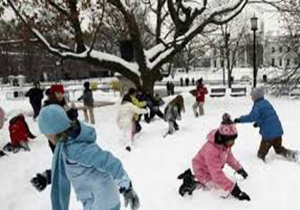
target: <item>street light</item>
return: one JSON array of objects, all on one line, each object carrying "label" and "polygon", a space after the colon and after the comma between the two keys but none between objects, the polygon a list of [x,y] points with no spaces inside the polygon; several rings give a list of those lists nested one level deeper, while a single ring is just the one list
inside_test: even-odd
[{"label": "street light", "polygon": [[230,52],[229,45],[230,33],[226,33],[225,35],[225,39],[226,53],[227,66],[228,82],[228,87],[231,88],[231,84],[232,80],[231,79],[230,60]]},{"label": "street light", "polygon": [[256,85],[257,70],[256,67],[257,69],[256,62],[256,30],[258,29],[257,25],[258,19],[255,15],[251,18],[251,29],[253,32],[253,86],[255,89]]}]

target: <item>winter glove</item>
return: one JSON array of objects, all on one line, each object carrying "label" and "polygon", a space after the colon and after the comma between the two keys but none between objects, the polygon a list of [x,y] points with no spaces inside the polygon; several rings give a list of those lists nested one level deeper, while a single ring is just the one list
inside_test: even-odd
[{"label": "winter glove", "polygon": [[32,185],[39,191],[40,191],[40,192],[44,190],[48,184],[51,184],[51,170],[46,170],[44,173],[40,174],[41,173],[35,174],[37,175],[33,178],[31,180]]},{"label": "winter glove", "polygon": [[256,124],[255,122],[253,125],[254,128],[257,128],[258,126],[257,122]]},{"label": "winter glove", "polygon": [[238,170],[237,173],[243,177],[245,180],[248,176],[248,175],[246,171],[242,168]]},{"label": "winter glove", "polygon": [[139,198],[138,197],[136,193],[133,189],[131,183],[129,188],[125,190],[124,188],[121,188],[120,191],[123,195],[124,197],[125,207],[127,207],[129,203],[130,204],[131,210],[138,210],[140,206]]},{"label": "winter glove", "polygon": [[237,184],[236,184],[234,188],[231,192],[231,195],[238,199],[239,200],[245,200],[250,201],[250,197],[244,192],[241,191]]},{"label": "winter glove", "polygon": [[235,120],[234,118],[234,123],[236,124],[241,122],[240,119],[236,118]]}]

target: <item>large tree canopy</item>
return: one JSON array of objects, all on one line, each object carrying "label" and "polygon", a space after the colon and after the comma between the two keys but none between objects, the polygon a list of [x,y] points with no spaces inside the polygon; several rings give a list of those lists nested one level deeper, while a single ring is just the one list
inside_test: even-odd
[{"label": "large tree canopy", "polygon": [[[142,86],[152,91],[155,82],[161,78],[161,66],[170,60],[188,44],[193,38],[209,29],[212,25],[221,25],[230,21],[242,11],[248,2],[248,0],[128,0],[5,0],[0,4],[0,8],[7,7],[13,10],[16,15],[28,28],[32,33],[51,53],[64,58],[80,60],[121,74],[128,78],[138,86]],[[134,58],[131,62],[122,59],[114,46],[123,40],[130,40],[133,45]]]}]

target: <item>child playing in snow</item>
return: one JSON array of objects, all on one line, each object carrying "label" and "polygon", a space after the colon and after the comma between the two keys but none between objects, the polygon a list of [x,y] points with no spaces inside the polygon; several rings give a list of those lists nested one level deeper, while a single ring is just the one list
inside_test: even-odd
[{"label": "child playing in snow", "polygon": [[179,130],[179,127],[176,121],[177,120],[181,120],[181,112],[183,112],[185,111],[184,104],[184,100],[182,96],[181,95],[177,95],[174,99],[169,102],[164,111],[165,114],[164,114],[166,122],[168,122],[169,126],[168,134],[173,134],[175,130]]},{"label": "child playing in snow", "polygon": [[130,204],[132,210],[137,210],[139,207],[139,200],[137,195],[133,189],[131,182],[120,161],[109,152],[102,150],[96,143],[96,134],[95,129],[79,121],[73,122],[70,121],[65,111],[61,106],[55,104],[44,107],[41,111],[38,120],[39,130],[56,146],[52,162],[52,171],[51,175],[52,183],[51,197],[52,205],[52,209],[59,210],[69,210],[70,186],[72,184],[78,199],[82,202],[84,210],[92,209],[103,210],[120,210],[119,192],[123,194],[125,201],[125,206]]},{"label": "child playing in snow", "polygon": [[141,114],[146,114],[147,110],[146,109],[142,109],[134,105],[130,97],[124,97],[121,103],[117,116],[117,124],[120,129],[121,130],[123,135],[122,137],[124,141],[126,148],[126,150],[131,151],[131,148],[133,141],[135,131],[135,124],[134,115],[136,114],[140,115]]},{"label": "child playing in snow", "polygon": [[[208,92],[206,87],[203,84],[203,79],[201,78],[197,81],[196,85],[197,83],[196,89],[190,91],[190,92],[194,97],[195,95],[196,101],[193,105],[193,110],[196,117],[199,117],[199,113],[201,117],[203,114],[204,116],[204,108],[205,96]],[[198,114],[197,109],[199,106],[199,112]]]},{"label": "child playing in snow", "polygon": [[264,89],[261,87],[255,88],[251,91],[251,96],[254,103],[250,114],[239,117],[234,120],[235,123],[246,123],[255,122],[253,127],[259,127],[262,138],[259,149],[257,154],[258,158],[262,159],[264,162],[270,148],[273,147],[276,153],[284,157],[289,160],[293,161],[297,161],[297,152],[287,149],[282,146],[282,141],[283,129],[281,123],[277,114],[274,108],[268,100],[264,99]]},{"label": "child playing in snow", "polygon": [[28,144],[29,138],[34,140],[35,136],[30,132],[28,125],[25,120],[25,118],[23,114],[19,114],[11,119],[9,123],[9,131],[10,133],[11,143],[6,144],[2,150],[7,151],[15,153],[19,152],[21,150],[30,151],[29,145]]},{"label": "child playing in snow", "polygon": [[[44,107],[48,106],[52,104],[56,104],[60,106],[65,110],[68,109],[66,113],[68,117],[71,121],[76,122],[78,118],[78,110],[73,102],[71,105],[71,107],[69,110],[67,106],[66,107],[66,102],[64,96],[64,89],[62,85],[52,85],[50,88],[45,91],[45,93],[48,98],[48,99],[44,101]],[[43,191],[47,186],[51,184],[51,169],[48,169],[41,173],[37,173],[36,176],[31,179],[31,182],[35,188],[39,191]],[[48,139],[49,146],[52,152],[53,154],[55,150],[55,144],[54,144],[49,140]]]},{"label": "child playing in snow", "polygon": [[[192,166],[195,177],[202,187],[208,188],[216,185],[226,191],[230,192],[231,195],[240,200],[250,200],[250,197],[246,193],[241,191],[237,184],[230,180],[225,174],[222,169],[226,163],[232,168],[239,174],[246,179],[248,175],[239,162],[235,158],[232,153],[231,148],[234,144],[237,137],[237,131],[235,125],[230,118],[229,114],[224,114],[222,118],[222,122],[218,129],[215,129],[210,132],[207,137],[207,141],[200,150],[197,155],[193,158],[192,162]],[[186,180],[191,178],[192,173],[188,170],[183,174],[178,177],[184,179],[184,184],[180,188],[180,193],[182,196],[186,192],[192,193],[191,190],[195,189],[197,185],[195,181],[187,182]]]},{"label": "child playing in snow", "polygon": [[[85,90],[84,88],[83,95],[77,99],[79,100],[77,101],[83,100],[84,106],[84,108],[83,109],[85,122],[90,122],[91,124],[95,124],[94,113],[93,109],[94,105],[93,93],[91,89],[90,88],[90,84],[89,82],[85,82],[84,85]],[[88,114],[89,111],[89,116]]]}]

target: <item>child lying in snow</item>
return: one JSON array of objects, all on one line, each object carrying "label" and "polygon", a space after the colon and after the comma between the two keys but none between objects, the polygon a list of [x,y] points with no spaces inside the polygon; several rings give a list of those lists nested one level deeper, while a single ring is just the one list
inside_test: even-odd
[{"label": "child lying in snow", "polygon": [[34,139],[35,137],[31,132],[25,120],[24,114],[20,114],[10,120],[9,124],[9,130],[10,134],[11,142],[4,146],[3,150],[16,153],[23,149],[23,150],[27,151],[31,151],[28,145],[29,138]]}]

